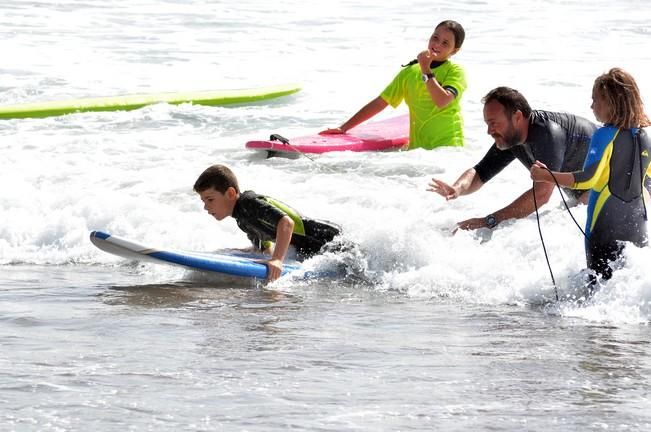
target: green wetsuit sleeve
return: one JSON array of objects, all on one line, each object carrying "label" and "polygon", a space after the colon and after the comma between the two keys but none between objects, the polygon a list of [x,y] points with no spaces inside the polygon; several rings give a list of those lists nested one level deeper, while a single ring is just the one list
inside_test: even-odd
[{"label": "green wetsuit sleeve", "polygon": [[442,77],[442,81],[438,81],[443,88],[452,87],[456,92],[456,97],[458,100],[467,88],[467,84],[464,70],[461,66],[456,64],[452,64],[448,72],[445,77]]},{"label": "green wetsuit sleeve", "polygon": [[405,81],[405,76],[409,71],[409,67],[403,69],[395,76],[393,80],[382,92],[380,96],[383,100],[394,108],[400,105],[404,99],[406,86]]}]

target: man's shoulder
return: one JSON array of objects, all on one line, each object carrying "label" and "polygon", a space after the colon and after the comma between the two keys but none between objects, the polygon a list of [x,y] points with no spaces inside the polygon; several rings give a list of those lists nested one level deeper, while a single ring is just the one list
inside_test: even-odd
[{"label": "man's shoulder", "polygon": [[565,127],[566,125],[583,124],[596,127],[593,122],[584,117],[572,113],[564,112],[541,110],[532,110],[531,117],[531,123],[534,124],[538,123],[543,124],[555,123]]},{"label": "man's shoulder", "polygon": [[559,121],[562,113],[542,110],[533,110],[530,117],[528,137],[527,141],[531,142],[533,137],[538,138],[542,135],[548,134],[551,128],[557,128],[560,126]]},{"label": "man's shoulder", "polygon": [[557,112],[538,110],[532,111],[530,123],[530,130],[534,136],[539,136],[550,135],[555,136],[559,141],[564,135],[567,139],[576,140],[589,140],[597,129],[597,125],[585,118],[574,114],[563,112]]},{"label": "man's shoulder", "polygon": [[532,110],[531,118],[534,122],[547,123],[552,122],[559,123],[560,121],[569,119],[578,117],[569,113],[563,112],[543,110]]}]

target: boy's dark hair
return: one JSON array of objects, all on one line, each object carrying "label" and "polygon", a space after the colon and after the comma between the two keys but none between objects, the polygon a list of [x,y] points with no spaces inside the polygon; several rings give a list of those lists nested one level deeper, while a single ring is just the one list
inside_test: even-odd
[{"label": "boy's dark hair", "polygon": [[451,20],[446,20],[439,23],[436,27],[437,29],[442,27],[450,31],[454,34],[455,42],[455,48],[460,48],[465,40],[465,31],[463,27],[458,22]]},{"label": "boy's dark hair", "polygon": [[532,110],[526,98],[518,91],[509,87],[501,86],[490,91],[481,101],[486,104],[494,100],[500,103],[504,107],[506,115],[511,117],[517,110],[521,111],[525,118],[529,118],[531,114]]},{"label": "boy's dark hair", "polygon": [[237,193],[240,193],[238,182],[234,173],[227,167],[223,165],[216,164],[209,167],[199,176],[195,183],[193,188],[195,192],[200,193],[212,187],[217,191],[224,194],[229,187],[233,187]]}]

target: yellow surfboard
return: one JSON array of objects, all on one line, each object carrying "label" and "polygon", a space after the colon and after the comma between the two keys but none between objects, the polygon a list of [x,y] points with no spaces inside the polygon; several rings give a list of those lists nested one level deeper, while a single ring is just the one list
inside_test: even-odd
[{"label": "yellow surfboard", "polygon": [[200,105],[221,106],[235,104],[243,104],[266,100],[292,94],[299,91],[300,87],[293,85],[282,85],[270,87],[230,90],[220,90],[185,92],[172,92],[153,94],[143,94],[56,101],[17,104],[0,107],[0,119],[33,118],[40,118],[80,112],[101,111],[134,110],[151,104],[160,103],[176,104],[191,103]]}]

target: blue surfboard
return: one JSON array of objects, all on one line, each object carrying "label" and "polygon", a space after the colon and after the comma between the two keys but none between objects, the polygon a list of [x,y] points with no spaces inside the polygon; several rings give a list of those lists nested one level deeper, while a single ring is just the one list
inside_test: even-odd
[{"label": "blue surfboard", "polygon": [[[95,246],[104,251],[121,257],[133,260],[175,265],[195,270],[218,273],[246,278],[267,279],[267,265],[259,261],[269,259],[267,255],[257,254],[250,254],[242,252],[203,253],[160,249],[148,247],[101,231],[91,231],[90,240]],[[285,262],[283,266],[283,275],[300,269],[300,262]]]}]

